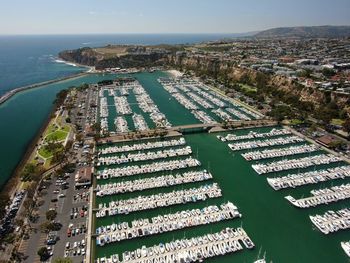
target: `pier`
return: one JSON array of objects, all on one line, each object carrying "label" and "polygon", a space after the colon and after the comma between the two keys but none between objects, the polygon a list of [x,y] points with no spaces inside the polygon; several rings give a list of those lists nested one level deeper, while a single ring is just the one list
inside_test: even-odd
[{"label": "pier", "polygon": [[140,191],[148,189],[152,189],[164,187],[168,187],[178,185],[195,182],[199,182],[207,180],[212,179],[212,174],[204,170],[202,171],[193,171],[182,173],[172,174],[147,178],[128,181],[116,183],[110,183],[101,185],[97,185],[95,189],[96,195],[100,197],[108,195],[113,195],[130,192]]},{"label": "pier", "polygon": [[335,211],[328,211],[324,214],[323,215],[319,215],[309,216],[309,217],[311,221],[322,233],[327,234],[341,230],[349,229],[350,227],[350,209],[346,208],[341,210]]},{"label": "pier", "polygon": [[295,169],[311,167],[311,166],[328,164],[342,161],[340,158],[331,154],[322,154],[313,156],[309,157],[306,157],[298,159],[291,159],[278,161],[267,163],[261,163],[252,165],[252,167],[259,175],[269,173]]},{"label": "pier", "polygon": [[127,262],[131,263],[152,262],[194,262],[198,261],[200,262],[207,258],[231,253],[242,250],[243,246],[238,242],[242,242],[245,247],[252,250],[255,246],[246,233],[242,228],[232,229],[234,228],[227,228],[219,232],[189,239],[178,240],[163,244],[156,245],[148,248],[144,246],[134,251],[127,251],[123,253],[123,259],[119,262],[119,256],[115,254],[108,258],[98,258],[97,263],[113,262],[122,263]]},{"label": "pier", "polygon": [[113,168],[107,168],[103,170],[98,172],[97,179],[107,179],[115,177],[115,178],[120,177],[131,176],[140,174],[144,174],[164,171],[168,171],[193,167],[199,166],[202,164],[198,160],[191,157],[185,159],[154,162],[149,164],[140,165],[134,165],[125,167]]},{"label": "pier", "polygon": [[133,198],[123,200],[113,201],[109,202],[108,207],[106,203],[100,203],[96,213],[96,217],[100,217],[111,216],[119,214],[127,214],[138,211],[153,209],[161,207],[165,207],[178,204],[183,204],[192,202],[196,202],[201,200],[204,201],[208,198],[212,198],[221,197],[222,193],[220,188],[217,183],[214,183],[210,185],[204,185],[200,187],[183,190],[175,190],[171,192],[167,193],[161,193],[153,195],[147,196],[140,196]]},{"label": "pier", "polygon": [[236,206],[229,202],[228,203],[220,205],[220,208],[215,205],[205,207],[201,209],[184,210],[172,214],[160,215],[154,217],[149,220],[148,218],[144,218],[133,220],[130,227],[129,222],[124,222],[100,227],[96,229],[96,245],[101,246],[107,244],[135,238],[164,233],[191,227],[233,219],[241,216]]},{"label": "pier", "polygon": [[344,184],[346,185],[335,186],[330,188],[326,188],[318,190],[312,190],[311,192],[312,196],[304,198],[298,199],[293,198],[295,197],[290,196],[286,196],[285,199],[286,199],[293,205],[299,208],[305,208],[314,207],[322,204],[326,204],[343,200],[350,198],[350,184]]},{"label": "pier", "polygon": [[350,166],[342,166],[340,167],[331,168],[324,170],[314,171],[294,174],[290,174],[286,176],[273,178],[266,178],[269,184],[275,191],[282,189],[289,188],[293,188],[304,185],[311,184],[316,184],[320,182],[330,181],[331,180],[342,179],[350,177]]}]

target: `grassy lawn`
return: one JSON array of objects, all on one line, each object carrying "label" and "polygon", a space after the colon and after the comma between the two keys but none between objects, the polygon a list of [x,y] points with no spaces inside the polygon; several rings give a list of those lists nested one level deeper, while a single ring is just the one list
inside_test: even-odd
[{"label": "grassy lawn", "polygon": [[339,126],[343,125],[344,121],[345,120],[337,119],[332,119],[331,124],[334,125],[341,125]]},{"label": "grassy lawn", "polygon": [[304,121],[297,119],[293,119],[288,122],[292,125],[298,125],[304,123]]},{"label": "grassy lawn", "polygon": [[[44,143],[43,144],[47,143],[51,140],[64,141],[67,137],[70,131],[70,126],[66,124],[64,125],[62,122],[62,117],[60,116],[55,119],[52,119],[48,127],[43,135],[44,139]],[[42,146],[38,151],[38,155],[43,158],[46,159],[44,166],[47,167],[50,165],[50,159],[52,158],[53,154],[53,153],[47,150],[45,146]],[[58,125],[60,126],[62,127],[58,127]]]},{"label": "grassy lawn", "polygon": [[240,84],[240,86],[245,92],[249,92],[254,93],[258,90],[256,88],[245,84]]},{"label": "grassy lawn", "polygon": [[64,125],[66,126],[63,126],[61,130],[62,130],[68,133],[70,131],[70,127],[68,125]]},{"label": "grassy lawn", "polygon": [[47,150],[45,147],[41,147],[38,152],[40,156],[41,156],[46,159],[49,158],[53,156],[52,152],[48,151]]},{"label": "grassy lawn", "polygon": [[67,136],[68,134],[69,133],[63,130],[57,130],[47,136],[45,139],[46,140],[51,140],[55,139],[59,141],[64,140]]},{"label": "grassy lawn", "polygon": [[50,124],[44,135],[45,137],[48,133],[49,134],[53,132],[57,129],[55,124],[54,123],[50,123]]}]

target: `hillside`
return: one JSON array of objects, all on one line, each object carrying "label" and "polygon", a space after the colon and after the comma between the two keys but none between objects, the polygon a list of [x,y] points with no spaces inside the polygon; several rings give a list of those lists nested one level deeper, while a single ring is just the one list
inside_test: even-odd
[{"label": "hillside", "polygon": [[350,37],[350,26],[311,26],[309,27],[286,27],[274,28],[262,31],[254,35],[254,37],[259,38],[273,38],[277,37],[282,38],[294,37],[305,38],[331,38]]}]

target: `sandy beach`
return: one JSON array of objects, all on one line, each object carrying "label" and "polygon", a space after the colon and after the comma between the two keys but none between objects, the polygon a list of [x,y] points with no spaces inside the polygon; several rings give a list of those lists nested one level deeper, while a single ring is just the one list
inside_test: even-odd
[{"label": "sandy beach", "polygon": [[179,72],[181,71],[175,70],[169,70],[165,72],[169,73],[172,77],[176,77],[175,78],[183,76],[183,73]]}]

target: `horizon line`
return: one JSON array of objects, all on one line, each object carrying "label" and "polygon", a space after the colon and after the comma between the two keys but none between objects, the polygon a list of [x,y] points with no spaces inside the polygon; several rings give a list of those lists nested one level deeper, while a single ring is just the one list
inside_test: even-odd
[{"label": "horizon line", "polygon": [[100,33],[102,32],[76,33],[37,33],[29,34],[25,33],[5,34],[0,33],[0,36],[63,36],[63,35],[67,36],[90,35],[231,35],[250,34],[257,33],[268,30],[272,29],[287,28],[310,27],[346,27],[350,27],[350,24],[346,25],[346,24],[339,25],[335,24],[327,24],[325,25],[310,25],[288,26],[281,26],[271,27],[263,29],[239,32],[106,32]]}]

